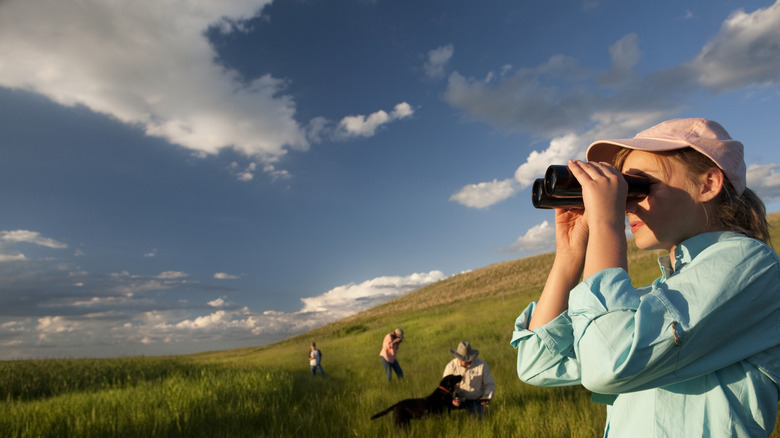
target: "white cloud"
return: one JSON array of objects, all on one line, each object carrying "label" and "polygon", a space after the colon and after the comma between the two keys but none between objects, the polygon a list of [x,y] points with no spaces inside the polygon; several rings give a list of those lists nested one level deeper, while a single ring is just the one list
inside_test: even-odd
[{"label": "white cloud", "polygon": [[363,115],[348,116],[343,118],[339,123],[334,138],[369,137],[375,135],[377,129],[396,120],[403,119],[411,116],[414,112],[411,106],[407,102],[403,102],[396,105],[390,114],[382,110],[377,111],[367,116]]},{"label": "white cloud", "polygon": [[395,297],[405,294],[411,291],[446,278],[441,271],[431,271],[427,273],[417,273],[407,276],[388,276],[380,277],[357,284],[352,283],[337,287],[319,296],[302,299],[304,306],[300,313],[319,312],[325,312],[329,318],[340,319],[371,307]]},{"label": "white cloud", "polygon": [[242,276],[220,272],[216,273],[212,276],[216,279],[227,280],[240,278]]},{"label": "white cloud", "polygon": [[530,186],[536,178],[543,176],[548,166],[552,164],[566,164],[567,160],[583,158],[584,150],[583,138],[574,134],[566,134],[568,135],[552,139],[547,149],[540,152],[536,151],[532,151],[529,155],[526,162],[519,166],[514,175],[515,180],[524,187]]},{"label": "white cloud", "polygon": [[288,147],[306,149],[309,144],[294,118],[295,104],[289,96],[284,95],[285,81],[268,75],[246,80],[233,71],[215,62],[217,56],[206,36],[206,31],[213,26],[227,32],[241,31],[242,23],[257,14],[271,0],[235,0],[192,2],[185,0],[154,2],[85,0],[77,2],[54,0],[5,0],[0,6],[0,86],[23,89],[38,93],[66,106],[83,105],[96,112],[106,114],[128,124],[142,127],[146,134],[159,137],[202,154],[214,154],[223,148],[232,147],[245,154],[270,162],[277,160]]},{"label": "white cloud", "polygon": [[25,254],[15,249],[16,244],[30,244],[53,249],[63,249],[68,247],[68,245],[53,239],[42,236],[39,232],[24,230],[15,230],[11,231],[0,231],[0,263],[4,263],[25,261],[29,260]]},{"label": "white cloud", "polygon": [[384,110],[380,110],[368,115],[353,115],[344,117],[337,124],[323,117],[315,117],[308,124],[305,130],[307,138],[315,144],[326,140],[337,141],[343,141],[358,137],[373,137],[380,128],[392,122],[410,117],[415,113],[411,105],[406,102],[402,102],[395,105],[394,109],[389,113]]},{"label": "white cloud", "polygon": [[[362,282],[339,286],[317,296],[302,299],[302,309],[293,312],[265,311],[257,312],[230,302],[223,296],[196,305],[180,301],[173,303],[166,300],[166,290],[191,284],[182,280],[187,277],[178,271],[167,271],[160,275],[171,280],[164,282],[123,271],[107,277],[103,283],[59,297],[43,296],[28,297],[38,304],[26,308],[46,311],[44,315],[25,315],[13,318],[5,317],[0,321],[0,345],[13,346],[13,349],[0,350],[0,359],[24,358],[38,355],[48,357],[55,355],[115,355],[132,350],[141,354],[151,351],[169,354],[181,347],[191,351],[202,351],[204,345],[219,347],[227,340],[255,344],[280,340],[356,313],[445,278],[441,271],[433,271],[402,276],[384,276]],[[103,295],[84,295],[97,292]]]},{"label": "white cloud", "polygon": [[[290,174],[274,165],[289,149],[308,150],[310,141],[322,141],[323,118],[315,117],[305,129],[295,120],[296,106],[292,97],[286,93],[287,80],[266,74],[253,78],[242,78],[238,72],[216,62],[218,55],[208,39],[207,31],[216,30],[226,33],[247,31],[247,20],[257,16],[272,0],[232,0],[193,2],[182,0],[155,2],[85,0],[77,2],[54,0],[4,0],[0,7],[0,86],[28,90],[66,106],[81,105],[130,125],[140,127],[147,134],[187,148],[202,157],[231,148],[260,163],[252,163],[234,173],[239,180],[251,181],[259,168],[275,179],[287,178]],[[390,113],[381,110],[367,116],[348,116],[335,126],[327,129],[329,140],[343,140],[354,137],[371,137],[379,127],[398,119],[409,117],[413,112],[409,104],[401,103]]]},{"label": "white cloud", "polygon": [[15,230],[13,231],[4,231],[0,232],[0,239],[6,242],[13,243],[29,243],[55,249],[62,249],[68,247],[68,245],[50,238],[43,237],[37,232],[26,230]]},{"label": "white cloud", "polygon": [[450,197],[450,200],[472,208],[486,208],[510,197],[516,194],[519,189],[514,181],[510,179],[506,179],[501,181],[495,180],[491,182],[484,182],[466,185]]},{"label": "white cloud", "polygon": [[780,26],[780,2],[776,2],[766,8],[759,9],[749,14],[740,9],[732,13],[723,24],[718,34],[706,44],[697,57],[688,66],[696,76],[700,84],[718,91],[734,90],[755,85],[780,85]]},{"label": "white cloud", "polygon": [[540,224],[536,225],[527,231],[525,235],[519,237],[512,245],[510,249],[517,252],[536,252],[554,248],[555,244],[555,229],[547,220]]},{"label": "white cloud", "polygon": [[167,280],[174,279],[179,279],[184,278],[189,276],[189,274],[179,271],[166,271],[157,275],[156,278],[161,279]]},{"label": "white cloud", "polygon": [[[230,166],[237,178],[242,181],[250,181],[254,179],[254,174],[257,169],[257,164],[253,162],[246,166],[243,170],[239,170],[239,164],[236,162],[232,162]],[[272,165],[269,170],[273,169]],[[267,173],[273,173],[272,171]]]},{"label": "white cloud", "polygon": [[0,252],[0,263],[7,262],[22,261],[27,260],[27,257],[23,254],[19,253],[11,254],[1,254]]},{"label": "white cloud", "polygon": [[766,165],[752,165],[747,168],[747,186],[757,193],[760,198],[766,202],[780,200],[780,173],[776,172],[780,168],[780,164],[770,164]]},{"label": "white cloud", "polygon": [[445,67],[453,55],[454,49],[452,43],[429,51],[427,59],[424,65],[424,68],[426,75],[432,78],[442,78],[445,74]]},{"label": "white cloud", "polygon": [[226,305],[224,298],[219,298],[208,302],[207,304],[212,307],[222,307]]}]

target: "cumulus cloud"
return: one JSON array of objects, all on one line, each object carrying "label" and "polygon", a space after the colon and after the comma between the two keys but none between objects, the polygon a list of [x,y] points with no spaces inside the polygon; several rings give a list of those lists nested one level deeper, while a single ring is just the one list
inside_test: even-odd
[{"label": "cumulus cloud", "polygon": [[723,24],[718,34],[706,44],[696,58],[687,65],[700,84],[716,91],[727,91],[752,86],[775,85],[780,84],[780,9],[780,2],[776,2],[764,9],[759,9],[749,14],[740,9],[732,13]]},{"label": "cumulus cloud", "polygon": [[68,245],[51,238],[45,237],[38,232],[27,230],[13,230],[9,231],[0,231],[0,263],[20,262],[29,260],[28,256],[16,247],[20,244],[29,244],[42,247],[54,249],[63,249],[68,247]]},{"label": "cumulus cloud", "polygon": [[4,231],[0,232],[0,237],[4,242],[15,243],[29,243],[50,248],[60,249],[67,248],[67,244],[57,241],[53,239],[44,237],[38,232],[26,230],[16,230],[12,231]]},{"label": "cumulus cloud", "polygon": [[[208,38],[209,32],[233,33],[246,31],[248,20],[258,15],[272,0],[235,0],[192,2],[185,0],[154,2],[85,0],[77,2],[54,0],[5,0],[0,6],[0,86],[34,92],[65,106],[80,105],[141,129],[147,134],[187,148],[197,156],[207,156],[231,148],[263,165],[252,163],[235,171],[239,180],[250,181],[259,168],[275,178],[284,178],[288,174],[274,165],[289,149],[308,150],[307,129],[295,121],[296,103],[286,91],[287,80],[267,74],[245,79],[236,71],[215,61],[220,58]],[[411,108],[403,102],[390,113],[380,111],[368,116],[348,116],[338,125],[340,136],[330,138],[369,137],[382,125],[411,115]]]},{"label": "cumulus cloud", "polygon": [[410,105],[406,101],[396,105],[393,110],[389,114],[382,109],[367,116],[363,115],[348,116],[344,118],[339,122],[335,137],[349,138],[352,137],[368,137],[373,136],[378,128],[396,120],[403,119],[411,116],[414,112]]},{"label": "cumulus cloud", "polygon": [[780,200],[780,173],[777,172],[780,168],[780,164],[770,164],[766,165],[752,165],[747,168],[747,186],[757,193],[763,201],[768,202]]},{"label": "cumulus cloud", "polygon": [[306,128],[306,134],[311,142],[318,143],[327,140],[342,141],[362,137],[372,137],[384,126],[395,121],[411,117],[414,113],[412,106],[406,102],[397,103],[390,113],[381,109],[368,115],[354,115],[346,116],[336,123],[323,117],[317,117],[311,120]]},{"label": "cumulus cloud", "polygon": [[[301,299],[301,309],[292,312],[268,311],[258,312],[228,300],[224,295],[199,302],[188,299],[175,298],[174,290],[200,291],[205,294],[215,287],[188,280],[188,274],[177,271],[168,271],[149,277],[124,271],[101,278],[74,271],[42,280],[48,287],[61,291],[57,295],[42,293],[21,297],[0,293],[0,347],[0,359],[84,355],[118,355],[133,349],[140,354],[155,353],[170,353],[178,348],[188,348],[192,351],[202,351],[207,344],[218,348],[227,340],[254,345],[280,340],[356,313],[445,278],[439,270],[405,276],[386,276],[336,287],[319,295]],[[83,286],[73,286],[74,280],[85,280]],[[14,287],[5,281],[0,288]]]},{"label": "cumulus cloud", "polygon": [[540,224],[536,225],[527,231],[525,235],[521,236],[511,245],[510,250],[516,252],[535,252],[544,250],[553,249],[555,244],[555,231],[554,226],[547,221],[545,221]]},{"label": "cumulus cloud", "polygon": [[369,308],[383,302],[427,285],[441,280],[445,278],[444,274],[440,271],[431,271],[427,273],[417,273],[407,276],[383,276],[357,284],[352,283],[335,288],[319,296],[302,299],[304,306],[300,313],[318,312],[327,314],[329,318],[339,319]]},{"label": "cumulus cloud", "polygon": [[10,254],[4,254],[0,253],[0,263],[6,262],[10,262],[21,261],[27,260],[27,258],[24,254],[20,253]]},{"label": "cumulus cloud", "polygon": [[445,68],[453,55],[454,51],[454,48],[452,44],[446,45],[429,51],[426,62],[424,64],[424,70],[427,76],[434,78],[442,78],[445,74]]},{"label": "cumulus cloud", "polygon": [[294,118],[295,104],[289,96],[283,95],[286,81],[266,75],[246,81],[234,71],[215,63],[217,56],[206,35],[209,28],[218,28],[225,32],[240,31],[236,25],[256,15],[271,0],[229,0],[217,2],[200,2],[196,8],[185,0],[145,3],[131,1],[105,2],[98,0],[88,0],[74,3],[55,0],[9,0],[0,4],[0,86],[31,90],[66,106],[81,105],[129,124],[142,127],[147,135],[156,136],[203,154],[213,154],[226,147],[232,147],[245,154],[273,161],[285,153],[285,146],[304,149],[309,145]]},{"label": "cumulus cloud", "polygon": [[222,297],[219,298],[211,301],[210,300],[207,304],[212,307],[222,307],[226,305],[226,300]]},{"label": "cumulus cloud", "polygon": [[157,275],[156,278],[161,279],[169,280],[174,279],[179,279],[184,278],[189,276],[189,274],[179,271],[166,271]]},{"label": "cumulus cloud", "polygon": [[450,197],[450,200],[457,202],[465,206],[475,208],[486,208],[515,195],[519,189],[518,185],[514,180],[506,179],[501,181],[495,180],[488,182],[484,182],[466,185]]}]

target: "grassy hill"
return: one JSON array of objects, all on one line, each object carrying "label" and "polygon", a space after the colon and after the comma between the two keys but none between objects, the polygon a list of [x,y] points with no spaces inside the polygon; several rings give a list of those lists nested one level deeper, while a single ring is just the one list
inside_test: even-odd
[{"label": "grassy hill", "polygon": [[[509,436],[559,437],[564,436],[591,437],[602,435],[605,408],[590,401],[590,394],[582,388],[537,388],[518,381],[515,370],[516,354],[509,344],[515,318],[541,291],[554,256],[549,253],[488,266],[450,278],[352,316],[272,345],[167,358],[141,358],[8,362],[0,364],[0,436],[65,436],[298,437],[370,437],[397,434],[388,417],[370,421],[370,415],[404,398],[425,396],[434,390],[450,357],[449,349],[468,339],[492,369],[498,387],[487,417],[477,422],[459,411],[443,417],[414,422],[406,437],[446,436],[502,437]],[[378,356],[383,334],[402,326],[407,336],[398,354],[406,379],[387,383]],[[629,245],[630,273],[637,284],[646,284],[657,276],[656,253],[636,250]],[[315,340],[322,351],[326,379],[311,377],[307,360],[308,344]],[[769,215],[775,227],[780,221],[780,213]]]}]

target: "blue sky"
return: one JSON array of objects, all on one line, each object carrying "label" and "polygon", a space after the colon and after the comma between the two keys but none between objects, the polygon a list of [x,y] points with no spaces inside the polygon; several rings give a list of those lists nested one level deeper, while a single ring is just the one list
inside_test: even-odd
[{"label": "blue sky", "polygon": [[581,157],[594,139],[626,137],[670,117],[714,118],[746,146],[749,185],[777,212],[780,198],[780,1],[587,1],[231,0],[201,1],[6,0],[0,3],[0,282],[0,359],[175,354],[267,344],[349,315],[450,276],[499,262],[553,250],[552,212],[531,208],[529,184],[550,165]]}]

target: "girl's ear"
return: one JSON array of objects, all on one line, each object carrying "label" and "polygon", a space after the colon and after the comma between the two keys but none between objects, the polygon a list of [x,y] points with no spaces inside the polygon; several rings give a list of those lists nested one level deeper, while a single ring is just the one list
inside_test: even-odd
[{"label": "girl's ear", "polygon": [[723,188],[724,182],[724,175],[721,169],[714,166],[700,176],[699,202],[706,202],[712,200],[720,193]]}]

